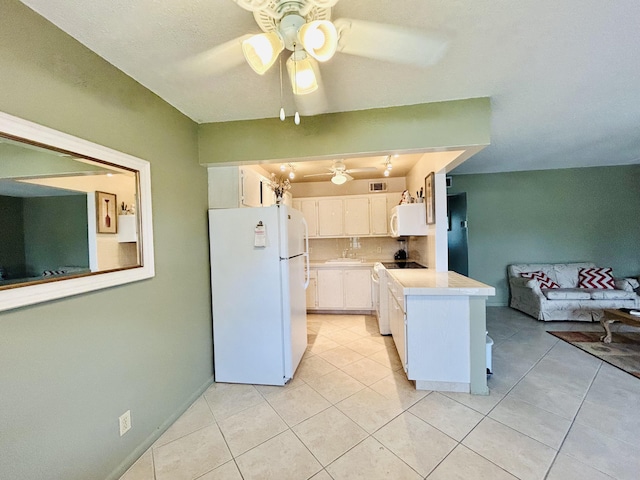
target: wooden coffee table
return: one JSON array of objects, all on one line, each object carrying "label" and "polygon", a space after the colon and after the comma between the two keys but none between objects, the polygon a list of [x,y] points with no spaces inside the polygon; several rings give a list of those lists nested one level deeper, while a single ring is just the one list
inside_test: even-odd
[{"label": "wooden coffee table", "polygon": [[604,309],[604,316],[599,320],[605,331],[605,335],[601,336],[600,340],[604,343],[611,343],[612,339],[612,334],[610,328],[610,324],[614,322],[619,322],[636,327],[640,327],[640,316],[636,316],[617,309]]}]

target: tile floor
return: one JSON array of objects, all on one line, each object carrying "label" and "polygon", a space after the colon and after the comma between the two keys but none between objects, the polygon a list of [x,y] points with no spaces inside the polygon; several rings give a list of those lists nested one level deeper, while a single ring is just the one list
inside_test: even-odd
[{"label": "tile floor", "polygon": [[640,381],[544,332],[548,329],[600,329],[599,324],[563,322],[541,323],[506,307],[488,308],[488,329],[495,342],[489,396],[416,391],[404,375],[391,338],[379,336],[374,317],[308,315],[309,347],[292,382],[285,387],[224,384],[213,384],[124,475],[121,480],[197,480],[275,479],[279,480],[406,479],[536,479],[563,480],[640,479]]}]

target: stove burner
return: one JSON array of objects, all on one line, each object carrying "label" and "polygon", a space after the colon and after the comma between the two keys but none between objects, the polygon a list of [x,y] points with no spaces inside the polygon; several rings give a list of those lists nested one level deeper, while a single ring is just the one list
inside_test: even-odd
[{"label": "stove burner", "polygon": [[418,268],[428,268],[418,263],[411,261],[397,261],[395,262],[382,262],[382,264],[385,268],[390,269],[413,268],[413,269]]}]

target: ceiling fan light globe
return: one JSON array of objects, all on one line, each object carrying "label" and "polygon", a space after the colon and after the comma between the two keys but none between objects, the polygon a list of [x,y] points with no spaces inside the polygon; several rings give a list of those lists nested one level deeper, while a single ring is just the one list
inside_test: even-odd
[{"label": "ceiling fan light globe", "polygon": [[345,183],[347,179],[345,175],[341,173],[337,173],[331,178],[331,182],[337,185],[341,185]]},{"label": "ceiling fan light globe", "polygon": [[[297,51],[288,59],[286,64],[289,76],[292,86],[294,95],[303,95],[311,93],[318,89],[318,83],[315,65],[306,55],[305,52]],[[299,58],[294,57],[299,56]]]},{"label": "ceiling fan light globe", "polygon": [[303,24],[298,33],[300,41],[304,48],[312,57],[321,62],[327,61],[332,58],[336,51],[338,43],[338,36],[337,31],[332,22],[325,20],[318,20]]},{"label": "ceiling fan light globe", "polygon": [[247,62],[256,73],[263,75],[275,62],[279,54],[284,50],[284,44],[280,35],[276,32],[270,32],[252,36],[242,42],[242,50]]}]

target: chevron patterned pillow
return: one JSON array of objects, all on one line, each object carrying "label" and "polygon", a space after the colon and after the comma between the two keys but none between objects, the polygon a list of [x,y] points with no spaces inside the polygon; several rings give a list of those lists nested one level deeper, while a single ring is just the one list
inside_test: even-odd
[{"label": "chevron patterned pillow", "polygon": [[605,268],[580,268],[578,274],[579,281],[577,286],[580,288],[603,289],[615,289],[615,282],[612,273],[612,268],[607,267]]},{"label": "chevron patterned pillow", "polygon": [[549,289],[554,288],[559,288],[559,285],[547,276],[544,272],[540,271],[530,272],[520,273],[521,277],[526,278],[532,279],[536,280],[539,284],[540,288],[545,288]]}]

